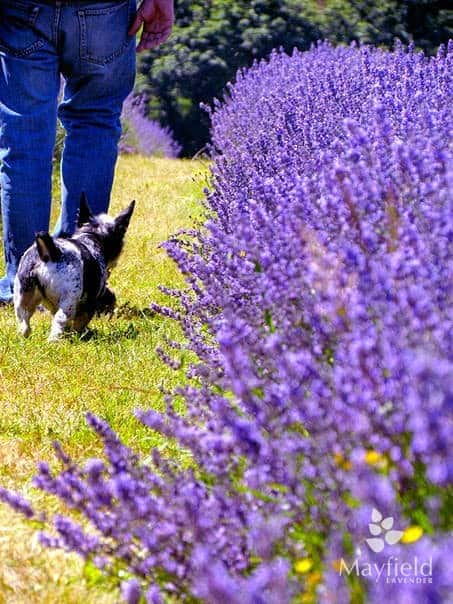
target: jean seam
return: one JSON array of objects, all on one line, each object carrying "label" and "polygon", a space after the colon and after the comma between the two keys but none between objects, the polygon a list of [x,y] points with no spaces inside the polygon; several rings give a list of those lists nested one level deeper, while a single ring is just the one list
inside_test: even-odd
[{"label": "jean seam", "polygon": [[23,57],[27,56],[31,54],[40,48],[44,45],[44,40],[37,40],[36,42],[24,49],[15,49],[0,41],[0,50],[1,50],[13,56],[18,57]]},{"label": "jean seam", "polygon": [[58,48],[59,44],[59,31],[58,33],[60,23],[61,13],[61,7],[57,6],[55,12],[54,20],[53,21],[52,32],[53,42],[56,48]]},{"label": "jean seam", "polygon": [[123,2],[119,3],[114,6],[107,8],[86,8],[79,11],[79,13],[82,12],[87,15],[93,16],[97,16],[110,14],[118,11],[127,4],[130,4],[128,0],[124,0]]}]

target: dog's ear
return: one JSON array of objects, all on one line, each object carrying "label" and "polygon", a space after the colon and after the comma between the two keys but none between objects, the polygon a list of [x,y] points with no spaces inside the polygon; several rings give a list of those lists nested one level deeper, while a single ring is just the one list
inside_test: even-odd
[{"label": "dog's ear", "polygon": [[79,228],[84,224],[88,223],[93,215],[90,209],[87,198],[86,193],[83,191],[81,194],[79,210],[78,214],[77,225]]},{"label": "dog's ear", "polygon": [[134,210],[135,204],[135,200],[133,200],[128,207],[119,214],[115,219],[115,229],[123,235],[125,234],[127,229],[129,225],[130,219]]}]

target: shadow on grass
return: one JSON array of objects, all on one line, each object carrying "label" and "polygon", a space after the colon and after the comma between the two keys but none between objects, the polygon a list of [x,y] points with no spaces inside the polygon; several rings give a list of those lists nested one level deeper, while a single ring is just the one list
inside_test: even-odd
[{"label": "shadow on grass", "polygon": [[122,327],[115,326],[114,329],[108,332],[94,328],[88,328],[80,334],[72,332],[68,332],[68,338],[71,342],[78,343],[86,343],[96,341],[104,343],[115,343],[121,340],[132,340],[137,338],[140,332],[140,331],[136,326],[131,323]]},{"label": "shadow on grass", "polygon": [[114,312],[114,317],[130,319],[135,318],[152,318],[158,314],[149,307],[141,308],[137,306],[126,303],[116,308]]},{"label": "shadow on grass", "polygon": [[[158,315],[148,307],[142,308],[127,303],[118,307],[109,317],[109,324],[111,328],[108,332],[100,329],[88,327],[85,331],[79,334],[73,332],[68,334],[72,342],[88,342],[97,341],[105,343],[114,343],[120,340],[132,340],[137,338],[140,332],[139,326],[133,320],[148,319],[153,318]],[[129,320],[128,324],[124,324],[124,320]],[[118,318],[122,322],[117,322]]]}]

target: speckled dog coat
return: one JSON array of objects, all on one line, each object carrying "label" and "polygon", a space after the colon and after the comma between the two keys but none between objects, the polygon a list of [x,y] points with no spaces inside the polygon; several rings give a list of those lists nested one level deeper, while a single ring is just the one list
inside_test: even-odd
[{"label": "speckled dog coat", "polygon": [[30,333],[30,320],[37,307],[41,303],[51,311],[53,318],[49,340],[54,341],[60,338],[66,326],[70,326],[79,333],[86,327],[96,311],[101,307],[114,306],[115,296],[107,287],[107,279],[110,271],[115,265],[123,247],[124,239],[134,207],[134,201],[114,219],[104,214],[92,216],[85,195],[82,195],[78,223],[78,228],[72,237],[62,237],[54,238],[47,232],[37,233],[35,243],[26,250],[20,262],[14,285],[14,304],[20,332],[26,338]]}]

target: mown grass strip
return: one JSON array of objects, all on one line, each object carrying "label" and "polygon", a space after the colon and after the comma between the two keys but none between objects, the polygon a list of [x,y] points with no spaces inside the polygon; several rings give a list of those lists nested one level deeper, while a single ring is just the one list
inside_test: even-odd
[{"label": "mown grass strip", "polygon": [[[47,313],[37,313],[32,320],[32,334],[27,341],[17,335],[12,308],[0,307],[0,482],[3,486],[24,491],[35,501],[44,501],[43,496],[30,488],[29,481],[38,459],[53,459],[52,441],[59,440],[72,457],[82,459],[99,453],[99,443],[85,424],[84,413],[89,410],[108,420],[130,446],[146,451],[156,444],[166,453],[175,456],[181,455],[173,444],[143,428],[134,418],[132,412],[137,407],[161,406],[160,387],[170,388],[183,378],[183,373],[170,370],[157,357],[155,349],[166,338],[179,338],[177,328],[171,321],[148,311],[151,301],[165,301],[157,285],[178,286],[184,282],[174,266],[158,245],[178,229],[192,225],[201,215],[202,188],[206,185],[207,169],[203,162],[132,157],[122,157],[119,162],[112,199],[112,213],[119,211],[133,199],[138,201],[131,224],[124,253],[109,282],[117,295],[119,310],[113,318],[96,318],[90,325],[90,332],[81,337],[69,336],[54,346],[47,343],[50,321]],[[88,576],[81,580],[81,563],[75,556],[43,550],[33,534],[33,529],[3,504],[0,509],[0,603],[87,603],[105,604],[117,601],[117,594],[108,582],[92,581]],[[55,179],[55,199],[59,197],[58,183]],[[58,504],[46,500],[46,506]]]}]

